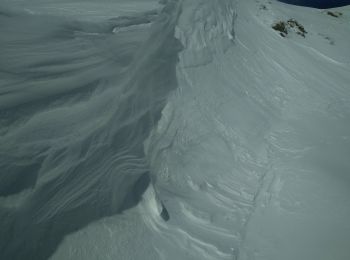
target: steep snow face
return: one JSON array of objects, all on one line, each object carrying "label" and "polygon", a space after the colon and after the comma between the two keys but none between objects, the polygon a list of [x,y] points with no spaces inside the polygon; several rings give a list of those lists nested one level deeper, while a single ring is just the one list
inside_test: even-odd
[{"label": "steep snow face", "polygon": [[[230,1],[184,1],[175,34],[184,46],[177,69],[178,89],[169,99],[158,125],[145,145],[152,171],[153,186],[146,192],[143,202],[134,210],[126,213],[123,223],[134,226],[133,231],[138,240],[128,237],[127,242],[144,252],[147,259],[186,259],[347,259],[350,253],[347,247],[349,226],[347,220],[350,210],[346,200],[349,196],[348,156],[349,152],[349,54],[347,50],[349,41],[349,9],[340,9],[344,14],[340,20],[318,10],[294,7],[269,2],[241,1],[236,5]],[[123,243],[122,234],[131,232],[118,226],[116,217],[89,227],[86,232],[91,236],[107,233],[111,236],[102,243],[113,253]],[[307,34],[305,39],[291,30],[284,39],[270,27],[275,21],[295,19],[305,27]],[[96,244],[96,240],[87,241],[82,231],[67,239],[64,247],[57,251],[56,259],[64,258],[67,248],[85,247]],[[159,218],[161,202],[166,208],[170,217],[168,223]],[[127,247],[123,251],[130,259],[138,259],[139,253]]]},{"label": "steep snow face", "polygon": [[[16,87],[16,92],[4,92],[0,104],[6,109],[38,98],[36,93],[46,96],[77,85],[62,83],[99,80],[103,84],[85,98],[77,87],[77,94],[57,103],[48,112],[43,104],[26,117],[18,110],[20,120],[14,121],[4,113],[1,153],[10,157],[0,163],[17,162],[16,169],[29,165],[33,150],[38,163],[56,147],[63,147],[40,168],[38,180],[32,189],[2,199],[2,219],[8,222],[13,213],[19,219],[12,223],[18,235],[24,230],[27,239],[36,230],[23,228],[33,208],[39,220],[50,224],[38,227],[57,227],[47,220],[60,220],[60,214],[68,213],[63,223],[70,222],[76,205],[108,205],[110,194],[114,211],[93,218],[85,224],[95,221],[86,227],[80,226],[71,229],[50,259],[153,259],[328,260],[345,260],[349,258],[350,227],[349,223],[350,169],[350,51],[350,9],[346,7],[337,9],[342,15],[336,18],[320,10],[261,0],[184,0],[180,1],[162,1],[164,8],[159,12],[140,13],[106,22],[82,23],[75,24],[73,42],[64,40],[66,50],[73,49],[75,60],[83,62],[69,64],[78,67],[77,73],[62,82],[61,73],[52,79],[41,79],[30,86],[35,92],[22,91],[28,84],[6,74],[2,79]],[[281,21],[287,23],[292,19],[305,28],[305,38],[290,25],[285,36],[272,29],[272,25]],[[48,205],[30,208],[40,187],[55,195]],[[146,189],[136,207],[127,199],[125,205],[120,200],[133,190],[140,192]],[[83,167],[72,181],[65,169],[67,159]],[[151,183],[140,188],[137,181],[144,172],[149,172]],[[60,85],[50,84],[52,89],[46,92],[42,82],[59,78]],[[12,51],[6,55],[18,67],[18,57]],[[36,235],[44,240],[50,234],[43,231]],[[44,51],[56,49],[57,45],[46,45]],[[106,31],[116,33],[97,40]],[[86,209],[76,220],[92,213]],[[55,71],[60,64],[55,64],[45,68]],[[57,117],[57,109],[64,111],[65,117]],[[24,59],[23,68],[30,67],[31,63]],[[16,241],[12,250],[22,243]],[[26,149],[16,149],[16,144]]]},{"label": "steep snow face", "polygon": [[163,10],[152,10],[131,16],[121,16],[101,22],[75,20],[69,16],[52,16],[41,14],[29,14],[20,10],[3,10],[0,14],[0,33],[5,36],[0,38],[1,54],[0,63],[1,71],[0,106],[1,112],[0,131],[0,197],[0,259],[48,259],[65,236],[82,228],[93,221],[116,214],[136,205],[149,183],[149,167],[145,157],[143,143],[159,119],[168,96],[177,86],[176,65],[182,45],[174,36],[180,6],[172,0]]},{"label": "steep snow face", "polygon": [[[338,19],[318,10],[275,3],[251,1],[239,1],[233,13],[227,12],[229,18],[238,15],[233,28],[218,30],[212,24],[213,32],[206,34],[206,18],[211,19],[204,8],[196,7],[196,13],[205,14],[202,18],[192,15],[194,21],[186,20],[186,15],[180,17],[178,34],[186,49],[181,53],[178,68],[179,90],[169,101],[157,131],[152,137],[158,147],[156,156],[151,159],[153,171],[156,176],[155,186],[169,211],[172,221],[161,229],[167,239],[154,243],[165,259],[169,259],[169,242],[191,252],[199,248],[203,251],[184,259],[347,259],[350,255],[348,247],[350,206],[346,201],[350,195],[350,181],[348,156],[350,152],[350,97],[349,8],[335,10],[343,13],[343,17]],[[276,22],[294,19],[303,26],[307,32],[305,38],[290,28],[286,37],[282,37],[270,27]],[[218,14],[223,14],[218,3],[213,3]],[[221,19],[220,28],[227,28],[228,23]],[[208,8],[212,9],[211,3],[204,3]],[[217,31],[220,36],[211,38]],[[187,44],[186,30],[190,38]],[[236,37],[230,43],[231,35]],[[174,229],[179,235],[174,236]]]}]

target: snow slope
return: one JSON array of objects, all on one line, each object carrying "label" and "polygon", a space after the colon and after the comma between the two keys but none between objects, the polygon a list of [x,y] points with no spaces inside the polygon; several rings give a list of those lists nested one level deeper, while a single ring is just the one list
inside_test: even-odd
[{"label": "snow slope", "polygon": [[[50,259],[172,259],[309,260],[347,260],[350,256],[350,225],[348,219],[350,215],[350,162],[350,51],[350,7],[336,8],[344,14],[337,18],[327,15],[325,11],[309,8],[292,6],[273,1],[255,0],[185,0],[180,1],[163,1],[164,8],[150,26],[133,26],[126,26],[109,47],[126,39],[136,41],[135,47],[130,49],[123,45],[122,50],[132,53],[142,46],[140,54],[129,67],[102,62],[102,67],[92,66],[92,72],[87,73],[93,78],[97,67],[101,79],[107,78],[107,89],[118,84],[118,77],[112,78],[113,71],[128,71],[121,76],[127,82],[137,81],[134,86],[132,99],[127,99],[127,103],[142,99],[139,94],[150,76],[159,91],[170,84],[165,79],[172,75],[168,70],[158,71],[167,49],[179,55],[178,60],[170,62],[176,69],[172,87],[160,97],[160,102],[153,106],[152,91],[145,105],[152,116],[155,106],[162,115],[156,116],[145,133],[138,135],[134,143],[140,157],[144,156],[152,180],[138,205],[127,209],[121,214],[110,214],[74,231],[70,231]],[[292,18],[303,25],[307,33],[305,38],[290,30],[286,38],[271,28],[272,23]],[[80,127],[82,123],[100,126],[101,122],[91,123],[92,118],[98,120],[101,111],[113,111],[112,118],[118,109],[110,103],[107,107],[97,111],[96,115],[88,112],[86,118],[79,116],[75,117]],[[100,189],[112,181],[116,183],[117,197],[125,193],[120,175],[112,179],[99,175]],[[103,124],[102,136],[109,136],[109,130],[127,117],[117,117],[116,123]],[[2,200],[3,205],[16,205],[22,201],[13,196]],[[172,33],[182,46],[165,48]],[[5,140],[11,148],[23,139],[10,142],[5,130]],[[116,61],[123,60],[117,47],[114,53]],[[106,50],[104,43],[96,46],[97,51]],[[112,88],[106,92],[106,96],[117,95]],[[161,21],[170,15],[168,27]],[[97,166],[102,167],[109,161],[108,157]],[[0,104],[13,104],[5,98]],[[155,70],[147,71],[148,66],[156,66]],[[56,126],[62,130],[66,128],[60,123]],[[78,179],[90,182],[92,177],[86,178]],[[17,125],[12,125],[15,131],[20,131]],[[68,190],[75,190],[73,183]],[[67,203],[72,198],[67,194]],[[106,102],[105,97],[98,104]]]}]

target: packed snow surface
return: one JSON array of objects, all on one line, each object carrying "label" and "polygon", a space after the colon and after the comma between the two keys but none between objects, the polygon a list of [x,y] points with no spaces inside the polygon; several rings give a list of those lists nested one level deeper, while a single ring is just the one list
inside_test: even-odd
[{"label": "packed snow surface", "polygon": [[[276,1],[251,0],[164,0],[159,2],[148,0],[110,0],[96,1],[40,0],[20,1],[0,0],[0,259],[23,260],[167,259],[200,260],[349,260],[350,253],[350,7],[341,7],[329,11],[284,4]],[[271,28],[280,21],[286,26],[284,34]]]}]

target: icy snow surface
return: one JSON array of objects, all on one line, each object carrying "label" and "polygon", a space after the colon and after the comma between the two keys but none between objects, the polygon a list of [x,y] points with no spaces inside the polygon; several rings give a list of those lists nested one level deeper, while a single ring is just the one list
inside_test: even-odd
[{"label": "icy snow surface", "polygon": [[[46,0],[15,1],[1,0],[0,8],[0,259],[27,260],[163,259],[186,260],[224,259],[247,260],[350,260],[350,7],[333,9],[343,14],[338,17],[329,16],[327,11],[262,0],[165,0],[160,2],[144,0],[116,0],[90,1]],[[305,38],[290,27],[285,38],[271,28],[274,23],[294,19],[307,30]]]}]

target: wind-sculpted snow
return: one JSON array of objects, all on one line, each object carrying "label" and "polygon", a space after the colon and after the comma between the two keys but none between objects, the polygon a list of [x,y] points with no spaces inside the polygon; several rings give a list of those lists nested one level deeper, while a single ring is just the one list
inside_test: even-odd
[{"label": "wind-sculpted snow", "polygon": [[[153,0],[104,1],[97,5],[91,1],[70,5],[67,0],[32,6],[21,1],[9,2],[0,14],[0,45],[0,233],[0,259],[94,260],[99,259],[233,260],[349,260],[349,202],[350,104],[349,8],[338,9],[339,18],[320,10],[293,6],[270,0],[162,0],[156,9]],[[308,31],[303,37],[290,27],[284,38],[271,27],[280,21],[294,21]],[[82,10],[73,14],[80,5]]]},{"label": "wind-sculpted snow", "polygon": [[[76,21],[66,18],[18,13],[3,13],[0,17],[1,49],[1,77],[0,100],[1,111],[0,182],[1,207],[0,212],[0,259],[47,259],[65,235],[81,228],[94,220],[117,213],[136,204],[149,182],[149,169],[143,151],[143,143],[159,119],[167,97],[176,87],[175,65],[178,59],[177,54],[182,48],[180,42],[173,37],[179,9],[176,2],[170,1],[163,10],[145,13],[132,17],[120,17],[96,24]],[[115,30],[115,28],[123,28],[133,25],[133,30]]]}]

